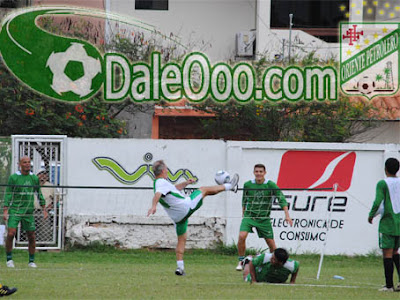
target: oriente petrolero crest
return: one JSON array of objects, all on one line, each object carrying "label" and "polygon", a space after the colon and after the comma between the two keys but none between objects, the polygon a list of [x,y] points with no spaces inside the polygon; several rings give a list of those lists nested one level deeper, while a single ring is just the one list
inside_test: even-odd
[{"label": "oriente petrolero crest", "polygon": [[340,85],[342,90],[345,94],[357,96],[363,96],[369,99],[381,95],[390,95],[394,94],[398,91],[399,83],[399,68],[398,64],[399,60],[399,24],[391,23],[340,23]]}]

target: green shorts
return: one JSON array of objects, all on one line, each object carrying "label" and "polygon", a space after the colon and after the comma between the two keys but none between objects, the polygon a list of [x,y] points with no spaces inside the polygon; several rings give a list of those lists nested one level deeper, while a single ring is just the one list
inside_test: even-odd
[{"label": "green shorts", "polygon": [[194,207],[189,209],[188,213],[182,220],[175,224],[176,230],[177,235],[179,236],[185,234],[187,230],[188,222],[188,218],[197,210],[202,206],[203,202],[202,200],[203,198],[202,194],[200,190],[195,190],[195,191],[191,193],[190,198]]},{"label": "green shorts", "polygon": [[240,231],[253,232],[253,228],[257,228],[258,237],[263,238],[270,239],[274,239],[274,236],[271,223],[269,218],[257,218],[259,219],[248,217],[244,217],[242,220],[240,227]]},{"label": "green shorts", "polygon": [[11,214],[10,216],[9,214],[8,224],[8,228],[17,228],[19,223],[21,222],[21,226],[22,230],[29,231],[35,231],[35,224],[34,215],[25,215]]},{"label": "green shorts", "polygon": [[400,245],[400,236],[396,236],[390,235],[383,233],[379,233],[379,245],[380,249],[398,249]]}]

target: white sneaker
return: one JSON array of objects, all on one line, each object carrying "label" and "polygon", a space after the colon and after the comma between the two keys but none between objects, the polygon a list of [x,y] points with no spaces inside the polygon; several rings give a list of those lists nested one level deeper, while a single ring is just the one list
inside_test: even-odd
[{"label": "white sneaker", "polygon": [[232,178],[229,183],[231,184],[231,190],[236,193],[238,189],[239,176],[236,172],[232,177]]},{"label": "white sneaker", "polygon": [[10,268],[15,268],[15,266],[13,260],[10,260],[6,262],[7,267]]},{"label": "white sneaker", "polygon": [[180,268],[177,268],[175,272],[176,275],[181,276],[185,276],[186,274],[184,270]]},{"label": "white sneaker", "polygon": [[241,261],[240,260],[236,268],[236,271],[242,271],[243,269],[243,262]]},{"label": "white sneaker", "polygon": [[377,291],[384,292],[394,292],[394,288],[392,287],[393,288],[388,288],[385,286],[383,287]]},{"label": "white sneaker", "polygon": [[34,262],[30,262],[28,265],[28,267],[33,268],[37,268],[37,266]]}]

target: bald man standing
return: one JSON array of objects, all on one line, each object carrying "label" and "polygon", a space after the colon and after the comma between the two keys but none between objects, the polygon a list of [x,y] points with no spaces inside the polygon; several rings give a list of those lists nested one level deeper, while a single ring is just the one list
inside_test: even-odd
[{"label": "bald man standing", "polygon": [[4,199],[4,205],[3,209],[4,217],[8,228],[6,242],[6,247],[7,267],[14,268],[15,266],[12,257],[13,240],[15,236],[18,225],[21,221],[21,228],[27,232],[28,239],[29,261],[28,266],[33,268],[37,267],[34,261],[35,257],[35,231],[34,210],[35,192],[37,195],[44,214],[44,218],[47,218],[47,212],[45,208],[45,200],[40,190],[40,185],[38,177],[31,172],[31,162],[30,158],[25,156],[20,159],[19,164],[19,168],[20,170],[10,176]]}]

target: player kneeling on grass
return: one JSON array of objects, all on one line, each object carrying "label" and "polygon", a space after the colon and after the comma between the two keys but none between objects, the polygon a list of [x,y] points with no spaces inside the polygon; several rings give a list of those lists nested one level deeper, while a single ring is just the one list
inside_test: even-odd
[{"label": "player kneeling on grass", "polygon": [[227,190],[237,191],[239,177],[236,173],[232,178],[231,181],[222,185],[211,186],[207,187],[201,187],[193,192],[188,198],[181,192],[187,185],[195,182],[193,179],[174,185],[167,181],[168,175],[168,169],[165,163],[161,160],[154,162],[152,168],[155,176],[154,187],[155,194],[152,201],[152,206],[148,212],[148,217],[149,216],[155,213],[158,202],[162,205],[167,213],[174,223],[178,239],[176,250],[177,268],[175,272],[176,275],[185,275],[183,257],[186,243],[188,219],[195,211],[201,207],[203,198],[209,195],[214,195]]},{"label": "player kneeling on grass", "polygon": [[251,282],[285,283],[291,273],[290,283],[294,285],[299,269],[299,262],[294,260],[289,259],[289,254],[284,248],[276,248],[273,253],[264,253],[254,258],[246,257],[244,261],[244,266],[243,277],[246,282]]}]

